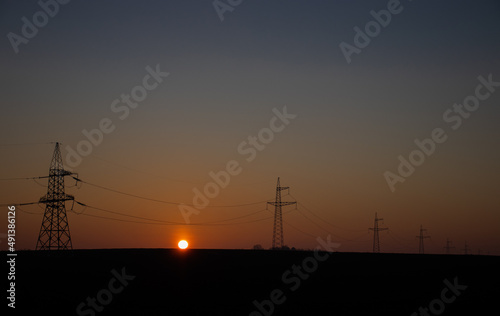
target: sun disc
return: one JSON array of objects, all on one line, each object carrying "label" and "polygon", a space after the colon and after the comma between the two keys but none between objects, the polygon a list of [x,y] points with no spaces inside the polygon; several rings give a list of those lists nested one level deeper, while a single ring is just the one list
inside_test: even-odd
[{"label": "sun disc", "polygon": [[181,249],[186,249],[188,246],[188,242],[186,240],[182,240],[178,242],[178,247]]}]

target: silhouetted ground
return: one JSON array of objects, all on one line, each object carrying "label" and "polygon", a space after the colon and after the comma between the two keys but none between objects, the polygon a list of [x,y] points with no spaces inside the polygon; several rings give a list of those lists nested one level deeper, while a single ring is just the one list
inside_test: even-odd
[{"label": "silhouetted ground", "polygon": [[[489,256],[381,254],[359,253],[333,253],[315,269],[314,260],[305,258],[314,257],[313,252],[293,251],[221,250],[131,249],[52,251],[52,252],[19,251],[16,260],[16,314],[25,315],[236,315],[410,315],[421,307],[434,306],[429,315],[444,309],[441,315],[486,315],[489,306],[496,314],[500,291],[500,257]],[[455,277],[460,285],[467,285],[452,302],[440,304],[445,278],[453,284]],[[266,311],[258,313],[253,301],[270,300],[270,292],[278,288],[283,294],[273,299],[282,302],[270,313],[270,304],[264,304]],[[77,307],[89,297],[96,297],[100,291],[101,300],[106,303],[102,311],[96,312],[86,306],[77,314]],[[121,275],[123,267],[126,274],[136,277],[125,286],[113,280],[111,287],[121,291],[108,298],[110,282],[114,277],[113,269]],[[301,267],[301,284],[297,284],[298,277],[292,270],[293,265],[301,266],[305,262],[308,273]],[[454,295],[452,291],[446,289],[445,300],[451,301]]]}]

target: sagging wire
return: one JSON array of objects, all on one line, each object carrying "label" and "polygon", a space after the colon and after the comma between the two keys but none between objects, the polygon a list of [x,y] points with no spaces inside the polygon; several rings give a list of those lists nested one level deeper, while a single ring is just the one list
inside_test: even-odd
[{"label": "sagging wire", "polygon": [[41,215],[44,213],[42,212],[43,213],[38,212],[34,213],[35,212],[29,212],[25,210],[24,211],[21,207],[17,206],[16,205],[16,210],[19,210],[25,213],[33,215]]},{"label": "sagging wire", "polygon": [[36,178],[32,178],[33,181],[37,184],[42,187],[47,187],[47,185],[42,184],[37,181]]},{"label": "sagging wire", "polygon": [[[78,181],[98,188],[119,194],[120,194],[141,199],[155,202],[159,203],[175,205],[183,205],[196,207],[196,205],[188,203],[175,202],[169,201],[150,198],[129,193],[109,188],[88,182],[80,179],[76,177],[72,177]],[[205,207],[240,207],[260,204],[268,201],[258,201],[260,202],[246,203],[242,204],[226,205],[208,205]]]}]

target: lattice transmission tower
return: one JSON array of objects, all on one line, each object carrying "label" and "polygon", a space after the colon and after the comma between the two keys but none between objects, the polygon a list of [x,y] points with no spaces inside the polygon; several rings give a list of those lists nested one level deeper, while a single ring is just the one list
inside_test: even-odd
[{"label": "lattice transmission tower", "polygon": [[373,242],[373,251],[374,253],[378,253],[380,252],[380,248],[379,231],[389,230],[387,229],[389,228],[380,228],[378,222],[383,220],[382,218],[378,218],[377,215],[377,213],[375,213],[374,227],[369,229],[374,231]]},{"label": "lattice transmission tower", "polygon": [[37,243],[36,250],[61,250],[72,249],[72,244],[66,211],[65,202],[69,200],[74,200],[73,196],[65,193],[64,178],[66,176],[75,174],[65,170],[64,171],[60,149],[60,144],[56,143],[52,159],[49,170],[47,194],[39,199],[39,203],[45,204],[45,210]]},{"label": "lattice transmission tower", "polygon": [[281,191],[290,189],[287,187],[280,187],[280,179],[278,176],[276,191],[276,197],[274,202],[267,202],[268,204],[276,206],[275,207],[273,232],[272,249],[283,249],[284,245],[283,229],[282,212],[282,206],[292,205],[298,202],[285,202],[281,201]]},{"label": "lattice transmission tower", "polygon": [[469,248],[467,241],[465,241],[465,245],[464,249],[461,250],[463,250],[465,255],[466,255],[468,254],[470,249]]},{"label": "lattice transmission tower", "polygon": [[456,247],[452,246],[452,242],[447,238],[446,242],[446,246],[444,247],[445,251],[446,254],[450,254],[452,249],[456,249],[454,248]]},{"label": "lattice transmission tower", "polygon": [[424,254],[424,239],[426,238],[430,238],[430,236],[424,236],[424,232],[428,230],[424,229],[423,228],[421,224],[420,228],[420,232],[419,236],[416,236],[416,238],[419,238],[419,254]]}]

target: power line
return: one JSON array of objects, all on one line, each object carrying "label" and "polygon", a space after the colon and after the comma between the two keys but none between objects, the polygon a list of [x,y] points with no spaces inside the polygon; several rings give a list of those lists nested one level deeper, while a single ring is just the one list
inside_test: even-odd
[{"label": "power line", "polygon": [[20,146],[40,145],[53,144],[55,143],[53,142],[44,142],[42,143],[18,143],[4,144],[0,144],[0,147]]},{"label": "power line", "polygon": [[309,221],[315,225],[315,226],[328,233],[330,233],[330,231],[329,231],[318,224],[311,219],[302,212],[297,208],[298,213],[300,214]]},{"label": "power line", "polygon": [[29,202],[25,203],[6,203],[0,204],[0,206],[19,206],[28,205],[37,204],[40,202]]},{"label": "power line", "polygon": [[[365,229],[361,230],[355,230],[344,228],[340,226],[335,225],[321,217],[314,212],[309,208],[304,205],[305,204],[301,202],[297,202],[299,206],[300,205],[301,206],[307,211],[317,218],[329,225],[338,229],[341,229],[346,231],[357,232],[365,231]],[[290,196],[296,200],[297,200],[295,197],[290,194],[289,194]]]},{"label": "power line", "polygon": [[39,177],[25,177],[9,178],[0,178],[0,180],[4,181],[19,180],[33,180],[37,179],[48,178],[48,176],[41,176]]},{"label": "power line", "polygon": [[[227,226],[247,224],[262,221],[271,219],[273,217],[268,217],[254,220],[241,222],[231,223],[217,223],[213,222],[205,223],[191,223],[189,224],[177,222],[175,223],[151,221],[149,222],[133,220],[128,220],[111,217],[108,217],[91,214],[84,213],[80,213],[79,215],[92,217],[110,220],[124,222],[139,224],[157,225],[164,226],[180,225],[189,226]],[[261,212],[266,210],[261,210],[252,214],[248,214],[248,216]],[[127,215],[122,215],[125,216]],[[152,219],[147,219],[150,220]],[[235,219],[230,219],[233,220]]]},{"label": "power line", "polygon": [[298,211],[300,215],[304,216],[306,219],[312,223],[317,227],[325,232],[326,232],[331,235],[337,238],[342,239],[346,241],[354,241],[334,234],[330,232],[330,231],[326,229],[322,226],[321,226],[317,223],[308,217],[302,212],[297,207],[297,211]]},{"label": "power line", "polygon": [[[315,238],[318,236],[315,236],[304,231],[299,229],[296,227],[287,222],[288,221],[283,220],[283,224],[284,223],[288,226],[289,226],[294,229],[304,234],[313,238]],[[294,209],[284,213],[285,214],[291,213],[293,211],[297,209]],[[274,214],[271,210],[267,209],[271,214]]]},{"label": "power line", "polygon": [[[95,155],[90,153],[89,157],[90,157],[115,166],[124,169],[141,174],[157,178],[175,182],[184,183],[195,185],[199,185],[200,181],[197,182],[178,179],[164,176],[156,174],[156,173],[149,172],[137,169],[118,163],[111,161]],[[266,183],[273,181],[274,180],[269,179],[268,180],[252,183],[243,184],[242,186],[250,186],[259,184]],[[233,187],[236,184],[232,184]]]},{"label": "power line", "polygon": [[302,203],[299,203],[300,207],[301,206],[307,211],[314,216],[327,224],[332,226],[333,227],[339,228],[337,226],[332,224],[313,212]]},{"label": "power line", "polygon": [[[266,210],[261,210],[247,214],[242,216],[214,221],[207,222],[193,223],[188,224],[184,222],[179,222],[162,220],[154,218],[143,217],[132,215],[127,214],[98,207],[93,206],[77,201],[74,202],[78,204],[85,207],[105,212],[121,216],[150,221],[167,225],[179,225],[190,226],[188,225],[194,226],[199,225],[197,226],[210,225],[218,225],[221,223],[248,217],[262,212]],[[229,223],[226,225],[241,224],[253,222],[256,220],[251,220],[253,221],[245,222],[233,223]],[[86,215],[84,211],[80,212],[75,212],[77,211],[72,210],[75,214],[80,215]],[[260,220],[269,219],[271,217],[267,217],[269,218],[259,219]],[[144,223],[143,221],[138,223]]]},{"label": "power line", "polygon": [[44,213],[42,212],[29,212],[25,210],[24,211],[21,207],[17,206],[16,205],[16,210],[19,210],[25,213],[33,215],[41,215]]},{"label": "power line", "polygon": [[[388,230],[388,235],[395,241],[405,249],[410,252],[413,252],[413,247],[408,245],[408,243],[402,239],[399,239],[401,238],[395,236],[394,232],[392,230]],[[403,242],[399,241],[402,240]]]},{"label": "power line", "polygon": [[[204,222],[204,224],[211,224],[225,222],[229,221],[243,218],[251,216],[259,213],[262,212],[266,211],[266,209],[263,209],[252,213],[241,216],[238,217],[221,220],[209,222]],[[269,217],[265,219],[270,219],[270,217]]]},{"label": "power line", "polygon": [[[75,204],[76,203],[82,206],[93,209],[105,212],[118,215],[132,218],[145,220],[164,223],[181,225],[186,223],[175,222],[162,220],[151,218],[142,217],[123,213],[109,210],[93,206],[91,206],[81,202],[75,200]],[[84,214],[84,211],[83,211],[79,213],[72,211],[76,214],[79,215]]]},{"label": "power line", "polygon": [[303,231],[294,226],[290,224],[286,221],[282,221],[288,226],[289,226],[294,229],[304,234],[313,238],[317,238],[318,236],[313,235]]},{"label": "power line", "polygon": [[[145,200],[161,203],[175,205],[183,205],[196,207],[196,205],[187,203],[169,201],[150,198],[137,195],[106,187],[92,183],[82,180],[76,177],[71,177],[79,183],[83,183],[105,190],[116,193]],[[262,201],[250,203],[237,204],[229,205],[208,205],[204,207],[239,207],[255,205],[268,202],[268,200],[264,200],[266,201]],[[48,178],[48,176],[41,176],[39,177],[29,177],[7,178],[1,178],[0,180],[6,181],[13,180],[34,180],[37,184],[41,186],[46,186],[36,182],[36,179]],[[11,203],[7,205],[12,205]]]},{"label": "power line", "polygon": [[[146,220],[152,222],[147,222],[121,219],[117,218],[101,216],[93,214],[89,214],[85,213],[85,210],[78,212],[72,207],[69,211],[77,215],[81,215],[111,220],[134,223],[143,224],[172,225],[197,226],[225,226],[245,224],[271,219],[273,216],[248,221],[232,223],[220,224],[223,223],[248,217],[267,211],[264,209],[244,215],[236,217],[213,221],[187,224],[182,222],[178,222],[166,221],[153,218],[141,217],[127,214],[102,208],[92,206],[75,200],[74,202],[83,207],[114,214],[116,215],[133,218]],[[10,206],[15,205],[17,210],[18,209],[25,213],[33,215],[42,215],[44,212],[29,212],[20,208],[19,205],[31,205],[35,204],[40,205],[39,202],[33,202],[31,203],[21,203],[15,204],[15,203],[0,205],[1,206]]]},{"label": "power line", "polygon": [[109,164],[125,169],[138,173],[144,174],[149,176],[153,176],[159,178],[177,182],[192,184],[196,184],[193,182],[183,180],[170,178],[168,177],[160,176],[156,174],[150,173],[136,169],[117,163],[104,159],[93,154],[90,154],[91,157]]},{"label": "power line", "polygon": [[[99,185],[88,182],[75,177],[73,177],[76,181],[84,183],[101,189],[116,193],[145,200],[166,204],[175,205],[183,205],[196,207],[196,205],[187,203],[175,202],[169,201],[150,198],[129,193],[117,190]],[[208,205],[204,207],[238,207],[255,205],[267,202],[268,201],[260,201],[258,202],[248,203],[244,204],[224,205]]]},{"label": "power line", "polygon": [[359,240],[355,240],[346,238],[332,233],[328,230],[318,224],[312,220],[308,217],[302,212],[297,207],[297,211],[308,220],[316,226],[322,230],[335,237],[342,240],[352,242],[360,242]]}]

